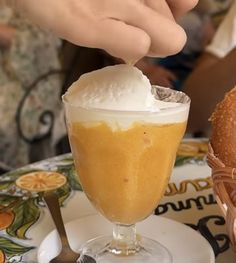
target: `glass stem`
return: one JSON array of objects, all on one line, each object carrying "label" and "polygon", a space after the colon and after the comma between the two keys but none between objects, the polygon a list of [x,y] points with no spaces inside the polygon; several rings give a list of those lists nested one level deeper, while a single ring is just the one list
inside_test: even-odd
[{"label": "glass stem", "polygon": [[114,224],[113,229],[113,237],[112,241],[110,245],[110,251],[115,254],[127,256],[128,255],[133,254],[139,251],[139,243],[137,239],[136,229],[135,225],[126,225]]}]

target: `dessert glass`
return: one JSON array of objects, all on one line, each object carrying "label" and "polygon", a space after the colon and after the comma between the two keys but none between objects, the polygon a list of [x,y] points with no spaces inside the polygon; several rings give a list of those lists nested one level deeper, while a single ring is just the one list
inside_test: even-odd
[{"label": "dessert glass", "polygon": [[83,247],[83,252],[95,258],[98,263],[118,262],[143,263],[157,262],[168,263],[172,262],[172,257],[167,248],[156,241],[137,235],[135,224],[149,216],[157,206],[166,188],[173,167],[178,146],[185,132],[190,104],[190,100],[184,93],[165,88],[153,86],[152,91],[156,98],[168,102],[178,102],[174,107],[162,109],[156,112],[107,110],[91,108],[84,108],[71,105],[65,93],[63,100],[65,107],[68,132],[72,152],[78,176],[84,191],[90,201],[101,214],[114,224],[112,236],[99,237],[87,242]]}]

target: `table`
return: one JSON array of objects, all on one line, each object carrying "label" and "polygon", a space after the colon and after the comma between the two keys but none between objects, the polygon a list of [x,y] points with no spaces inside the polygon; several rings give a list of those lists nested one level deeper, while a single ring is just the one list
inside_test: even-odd
[{"label": "table", "polygon": [[[75,176],[75,170],[71,154],[66,154],[42,161],[22,168],[0,176],[0,262],[11,262],[17,263],[22,262],[33,263],[37,263],[37,248],[46,235],[54,228],[54,226],[42,198],[42,194],[29,194],[29,192],[19,189],[15,184],[15,180],[24,174],[37,170],[56,171],[62,173],[67,177],[68,183],[57,190],[60,196],[60,201],[62,205],[62,212],[65,223],[79,217],[96,213],[95,209],[91,205],[83,193],[80,185]],[[230,243],[226,233],[225,222],[215,201],[212,190],[211,169],[206,165],[207,140],[203,139],[199,140],[188,140],[183,141],[178,151],[174,170],[164,197],[154,214],[170,218],[186,224],[198,231],[209,241],[216,255],[216,263],[232,263],[236,261],[236,255],[230,247]]]}]

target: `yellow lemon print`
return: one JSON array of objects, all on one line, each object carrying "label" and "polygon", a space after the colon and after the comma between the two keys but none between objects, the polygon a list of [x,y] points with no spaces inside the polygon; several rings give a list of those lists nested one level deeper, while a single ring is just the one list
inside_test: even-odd
[{"label": "yellow lemon print", "polygon": [[26,174],[20,177],[16,180],[16,184],[19,188],[27,190],[33,192],[41,192],[54,190],[62,186],[67,182],[66,177],[62,174],[54,172],[42,171],[36,171],[38,172],[34,172]]}]

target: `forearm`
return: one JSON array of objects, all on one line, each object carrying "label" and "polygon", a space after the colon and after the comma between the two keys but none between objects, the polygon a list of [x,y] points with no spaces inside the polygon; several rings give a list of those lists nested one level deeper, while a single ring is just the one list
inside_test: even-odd
[{"label": "forearm", "polygon": [[236,74],[235,70],[236,60],[236,49],[235,49],[223,59],[219,59],[212,57],[207,62],[203,64],[198,66],[186,81],[184,85],[183,89],[192,99],[190,115],[189,122],[189,127],[191,131],[195,132],[202,128],[203,129],[209,129],[209,122],[208,120],[216,105],[223,97],[225,93],[233,87],[236,83]]}]

